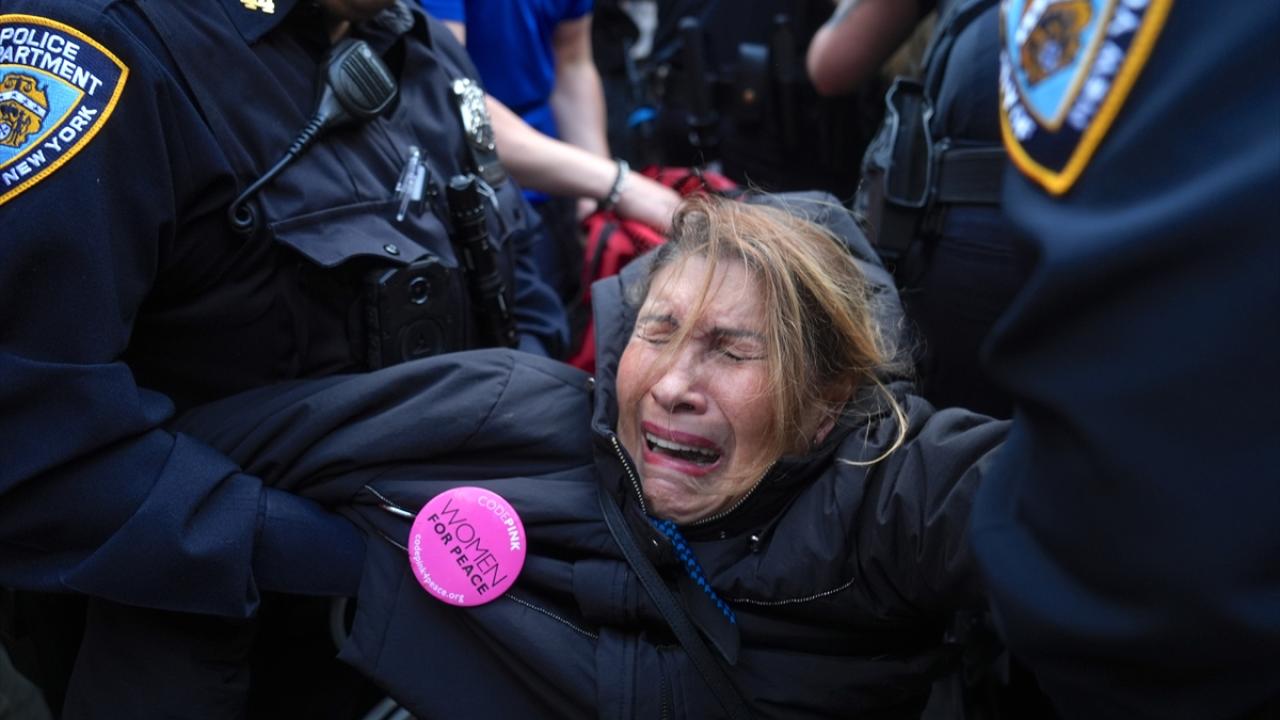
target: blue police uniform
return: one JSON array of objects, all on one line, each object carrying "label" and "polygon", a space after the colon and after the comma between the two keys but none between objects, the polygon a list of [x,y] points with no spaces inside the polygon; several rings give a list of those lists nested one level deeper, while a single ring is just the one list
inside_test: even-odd
[{"label": "blue police uniform", "polygon": [[[260,220],[252,234],[232,232],[226,212],[234,197],[276,162],[314,111],[318,70],[331,42],[319,9],[293,0],[207,0],[199,2],[5,0],[0,21],[0,409],[0,585],[82,594],[134,606],[244,618],[255,610],[262,590],[325,594],[351,592],[364,548],[355,528],[307,500],[268,486],[201,442],[164,429],[176,412],[235,392],[281,381],[365,370],[379,353],[368,327],[378,315],[376,279],[398,269],[431,265],[429,353],[481,345],[468,290],[450,241],[443,183],[474,166],[450,84],[476,75],[464,52],[442,27],[400,4],[353,29],[388,65],[399,81],[399,97],[386,113],[368,122],[332,130],[266,185],[253,201]],[[567,337],[563,312],[526,257],[531,213],[512,182],[498,183],[487,226],[505,274],[523,349],[557,354]],[[427,168],[424,189],[399,220],[395,185],[416,146]]]},{"label": "blue police uniform", "polygon": [[1070,718],[1193,718],[1276,717],[1280,692],[1280,425],[1280,340],[1273,323],[1280,300],[1280,204],[1280,53],[1280,4],[1257,2],[1230,6],[1199,0],[1045,3],[1011,0],[1003,4],[1001,94],[1003,135],[1017,168],[1006,175],[1005,209],[1028,234],[1038,263],[994,339],[991,372],[1018,397],[1014,426],[997,469],[980,490],[971,526],[998,623],[1012,650],[1026,660],[1062,714]]}]

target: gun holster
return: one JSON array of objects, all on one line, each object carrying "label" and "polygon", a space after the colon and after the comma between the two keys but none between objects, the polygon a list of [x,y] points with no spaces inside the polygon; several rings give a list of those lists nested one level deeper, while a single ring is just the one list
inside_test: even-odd
[{"label": "gun holster", "polygon": [[854,209],[863,219],[864,229],[882,257],[889,264],[901,263],[917,239],[932,239],[940,232],[945,209],[953,205],[976,205],[999,206],[1006,153],[1001,145],[972,143],[956,146],[948,139],[934,140],[930,131],[933,109],[921,83],[898,77],[886,94],[886,119],[864,155],[861,180]]},{"label": "gun holster", "polygon": [[929,202],[933,168],[933,145],[929,131],[932,107],[919,82],[899,76],[886,94],[885,120],[865,152],[859,189],[855,201],[855,211],[863,218],[868,236],[886,262],[892,263],[902,258],[916,235],[918,223]]}]

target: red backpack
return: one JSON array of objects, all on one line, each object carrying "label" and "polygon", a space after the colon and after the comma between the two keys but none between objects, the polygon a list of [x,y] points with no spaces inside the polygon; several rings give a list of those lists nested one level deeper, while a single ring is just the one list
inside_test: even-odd
[{"label": "red backpack", "polygon": [[[583,267],[583,294],[573,313],[575,327],[581,329],[577,346],[570,354],[567,362],[588,372],[595,372],[595,335],[591,304],[591,283],[615,275],[630,261],[663,243],[666,239],[658,230],[639,222],[620,218],[613,210],[596,212],[584,219],[585,251]],[[683,196],[699,192],[731,193],[739,189],[733,181],[717,173],[681,168],[651,167],[643,171],[644,175],[674,189]]]}]

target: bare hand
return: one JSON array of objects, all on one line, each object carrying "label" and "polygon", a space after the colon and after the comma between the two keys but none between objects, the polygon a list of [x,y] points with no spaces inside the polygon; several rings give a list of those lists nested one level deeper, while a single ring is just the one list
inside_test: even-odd
[{"label": "bare hand", "polygon": [[615,209],[620,217],[645,223],[664,233],[669,229],[673,213],[681,199],[679,194],[672,189],[638,173],[632,173],[628,178]]}]

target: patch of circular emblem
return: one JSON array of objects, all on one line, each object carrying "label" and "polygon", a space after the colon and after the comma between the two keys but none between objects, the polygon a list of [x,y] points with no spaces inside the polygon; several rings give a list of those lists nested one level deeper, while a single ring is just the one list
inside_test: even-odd
[{"label": "patch of circular emblem", "polygon": [[515,509],[503,498],[492,491],[476,487],[459,487],[441,493],[428,502],[417,515],[410,532],[408,548],[409,561],[416,579],[431,596],[450,604],[469,607],[487,603],[501,596],[513,585],[523,566],[527,550],[523,524]]},{"label": "patch of circular emblem", "polygon": [[70,26],[42,17],[14,14],[0,14],[0,206],[42,180],[84,148],[112,114],[127,79],[128,69],[118,58],[91,38]]},{"label": "patch of circular emblem", "polygon": [[1002,41],[1000,64],[1001,127],[1004,143],[1015,166],[1056,196],[1065,193],[1077,180],[1108,131],[1151,52],[1173,0],[1002,0],[1000,23]]}]

